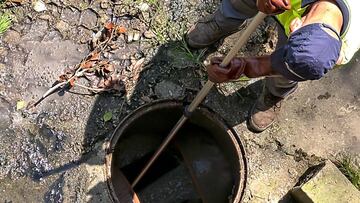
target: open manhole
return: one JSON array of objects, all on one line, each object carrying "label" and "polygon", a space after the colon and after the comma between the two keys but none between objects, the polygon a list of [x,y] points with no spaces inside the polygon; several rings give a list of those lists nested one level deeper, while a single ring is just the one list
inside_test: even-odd
[{"label": "open manhole", "polygon": [[216,203],[227,202],[240,202],[243,196],[246,182],[247,168],[243,145],[233,129],[228,126],[219,116],[205,107],[201,107],[196,110],[148,171],[133,190],[130,185],[143,168],[183,113],[183,102],[171,100],[164,100],[143,106],[136,110],[122,121],[114,133],[108,146],[105,164],[109,190],[114,202],[126,203],[131,202],[152,203],[167,202],[171,203],[198,202]]}]

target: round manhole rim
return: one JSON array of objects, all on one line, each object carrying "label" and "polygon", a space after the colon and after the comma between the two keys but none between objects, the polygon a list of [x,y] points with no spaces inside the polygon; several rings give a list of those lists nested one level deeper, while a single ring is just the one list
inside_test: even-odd
[{"label": "round manhole rim", "polygon": [[[153,109],[160,108],[165,105],[174,107],[185,106],[190,103],[179,100],[173,99],[163,99],[148,103],[139,107],[124,117],[115,129],[110,138],[105,145],[105,159],[104,163],[106,183],[107,183],[108,192],[113,202],[119,202],[119,201],[116,195],[112,180],[111,168],[112,160],[112,155],[114,151],[113,147],[114,147],[120,138],[122,133],[117,132],[120,130],[124,131],[131,123],[145,113]],[[248,167],[248,163],[244,143],[241,138],[236,132],[219,114],[208,107],[206,105],[200,104],[196,111],[200,111],[203,113],[207,114],[208,117],[222,125],[222,126],[233,141],[237,143],[238,155],[241,161],[240,168],[240,179],[238,182],[238,187],[237,192],[234,192],[233,201],[235,203],[241,202],[244,196],[247,185]]]}]

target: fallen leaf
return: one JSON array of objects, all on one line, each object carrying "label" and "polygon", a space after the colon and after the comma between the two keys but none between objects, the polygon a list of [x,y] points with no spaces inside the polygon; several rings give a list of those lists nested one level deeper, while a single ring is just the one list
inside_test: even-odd
[{"label": "fallen leaf", "polygon": [[121,93],[119,92],[124,92],[124,86],[123,81],[120,75],[112,74],[111,77],[106,78],[102,78],[96,87],[101,88],[108,90],[112,90]]},{"label": "fallen leaf", "polygon": [[112,22],[109,22],[105,23],[104,27],[108,30],[112,30],[114,28],[114,24]]},{"label": "fallen leaf", "polygon": [[108,111],[104,113],[106,114],[103,115],[103,118],[104,122],[107,122],[111,120],[113,115],[112,116],[112,112]]},{"label": "fallen leaf", "polygon": [[149,4],[145,3],[140,3],[140,5],[136,7],[140,8],[138,9],[141,10],[143,12],[147,12],[145,11],[149,10],[150,7]]},{"label": "fallen leaf", "polygon": [[94,36],[93,34],[92,42],[92,46],[93,48],[97,46],[99,42],[101,37],[102,37],[102,30],[98,31]]},{"label": "fallen leaf", "polygon": [[104,66],[104,70],[108,73],[113,72],[115,69],[113,64],[107,64]]},{"label": "fallen leaf", "polygon": [[82,63],[81,64],[80,66],[84,69],[88,69],[92,68],[95,64],[95,62],[93,61],[86,61]]},{"label": "fallen leaf", "polygon": [[72,78],[69,82],[70,87],[74,87],[75,83],[75,78]]},{"label": "fallen leaf", "polygon": [[65,74],[63,74],[59,76],[59,81],[62,82],[68,80],[68,76]]},{"label": "fallen leaf", "polygon": [[91,55],[90,55],[88,60],[91,61],[96,61],[100,59],[100,53],[98,52],[92,52]]},{"label": "fallen leaf", "polygon": [[105,79],[104,84],[105,88],[111,89],[115,81],[112,80],[112,78],[107,78],[109,79]]},{"label": "fallen leaf", "polygon": [[101,66],[109,64],[109,61],[105,60],[103,60],[99,62],[99,66]]},{"label": "fallen leaf", "polygon": [[118,26],[116,31],[117,31],[118,34],[123,34],[127,32],[127,29],[126,28],[122,26]]},{"label": "fallen leaf", "polygon": [[23,109],[26,105],[26,102],[22,100],[21,100],[17,102],[16,109],[19,110]]}]

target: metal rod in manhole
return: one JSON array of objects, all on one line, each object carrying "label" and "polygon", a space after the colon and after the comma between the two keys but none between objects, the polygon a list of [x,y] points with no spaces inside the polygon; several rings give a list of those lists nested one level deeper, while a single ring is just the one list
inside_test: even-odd
[{"label": "metal rod in manhole", "polygon": [[[146,165],[134,181],[131,186],[134,188],[136,185],[145,174],[154,162],[163,151],[169,143],[186,121],[189,118],[186,116],[191,114],[194,111],[207,95],[213,86],[215,84],[211,81],[209,79],[204,86],[196,96],[194,100],[192,101],[186,110],[188,114],[182,116],[172,129],[169,134],[162,143],[155,153],[150,159]],[[259,12],[254,18],[246,29],[242,34],[238,41],[235,45],[226,56],[220,65],[221,67],[225,67],[229,64],[233,57],[235,57],[237,53],[240,49],[247,41],[251,35],[267,15],[263,13]]]}]

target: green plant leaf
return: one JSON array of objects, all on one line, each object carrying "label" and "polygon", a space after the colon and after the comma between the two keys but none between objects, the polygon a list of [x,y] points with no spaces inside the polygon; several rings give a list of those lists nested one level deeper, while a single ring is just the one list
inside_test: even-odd
[{"label": "green plant leaf", "polygon": [[0,34],[4,33],[4,32],[10,28],[11,24],[11,18],[9,14],[7,13],[0,13]]},{"label": "green plant leaf", "polygon": [[112,116],[112,112],[108,111],[104,113],[103,118],[104,122],[107,122],[111,120],[113,115]]}]

